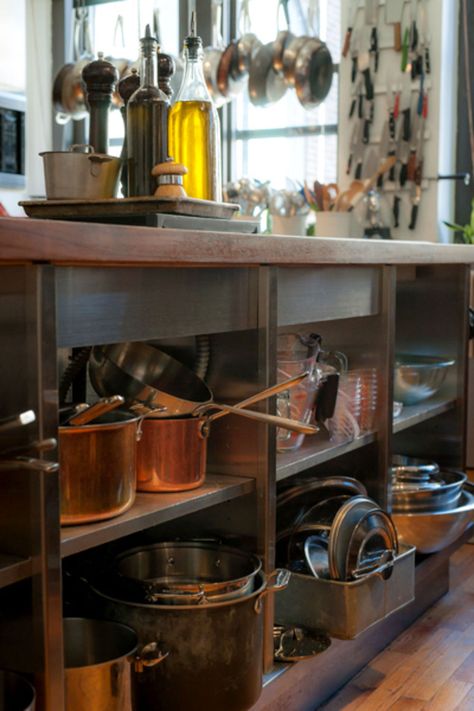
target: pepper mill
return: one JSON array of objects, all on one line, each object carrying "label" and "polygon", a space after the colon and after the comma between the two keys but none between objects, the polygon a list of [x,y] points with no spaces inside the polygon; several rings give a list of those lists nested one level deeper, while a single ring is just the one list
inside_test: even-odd
[{"label": "pepper mill", "polygon": [[87,94],[87,101],[90,113],[89,143],[93,146],[95,152],[108,154],[108,112],[111,105],[114,86],[118,79],[118,72],[114,65],[103,59],[103,52],[98,52],[98,59],[87,64],[82,71],[82,77],[86,86]]},{"label": "pepper mill", "polygon": [[155,197],[166,197],[179,198],[188,197],[183,187],[183,175],[187,174],[188,170],[184,165],[177,163],[170,157],[164,162],[156,165],[152,170],[152,175],[156,177],[158,186],[154,193]]},{"label": "pepper mill", "polygon": [[126,118],[128,102],[133,93],[137,90],[140,85],[140,78],[136,68],[132,68],[130,73],[120,80],[118,84],[118,92],[123,102],[123,106],[119,107],[124,123],[124,136],[121,154],[122,169],[121,174],[121,184],[123,197],[127,197],[128,193],[128,177],[127,154],[127,143],[126,139],[127,131],[127,122]]},{"label": "pepper mill", "polygon": [[171,79],[175,72],[176,67],[174,59],[169,55],[164,53],[158,52],[158,79],[159,87],[168,98],[171,99],[173,92],[171,85]]}]

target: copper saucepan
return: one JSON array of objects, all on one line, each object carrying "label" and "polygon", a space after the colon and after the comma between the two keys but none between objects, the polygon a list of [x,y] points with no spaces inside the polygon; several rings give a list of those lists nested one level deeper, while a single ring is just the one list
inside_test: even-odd
[{"label": "copper saucepan", "polygon": [[[195,489],[204,483],[206,470],[207,442],[211,422],[227,414],[224,410],[200,417],[160,418],[148,417],[143,421],[141,438],[137,447],[137,490],[142,491],[154,492],[165,491],[181,491]],[[296,385],[308,375],[303,373],[284,382],[280,383],[250,397],[236,405],[236,409],[264,400]]]},{"label": "copper saucepan", "polygon": [[141,439],[137,449],[137,488],[141,491],[179,491],[197,488],[204,482],[206,467],[207,440],[210,422],[222,416],[231,413],[313,435],[319,427],[258,412],[242,409],[298,384],[307,376],[305,372],[256,394],[233,406],[216,404],[212,399],[212,393],[206,384],[193,372],[171,357],[144,343],[125,343],[93,348],[90,363],[90,377],[94,388],[101,395],[120,392],[129,404],[136,403],[135,412],[150,415],[143,422]]}]

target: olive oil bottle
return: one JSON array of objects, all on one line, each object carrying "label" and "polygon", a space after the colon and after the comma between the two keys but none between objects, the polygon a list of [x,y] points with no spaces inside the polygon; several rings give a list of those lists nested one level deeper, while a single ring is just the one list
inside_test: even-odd
[{"label": "olive oil bottle", "polygon": [[168,127],[169,145],[169,152],[175,161],[186,166],[189,172],[183,176],[183,185],[189,197],[218,201],[222,200],[222,193],[220,159],[220,129],[218,116],[205,82],[202,65],[202,39],[195,34],[195,21],[193,12],[190,35],[184,40],[185,69],[183,79],[174,104],[170,110]]},{"label": "olive oil bottle", "polygon": [[151,173],[152,169],[156,164],[164,162],[168,156],[168,124],[169,102],[168,98],[158,87],[158,67],[157,60],[158,42],[151,34],[149,25],[147,25],[145,35],[140,41],[141,51],[140,86],[132,95],[128,101],[127,112],[128,196],[152,196],[156,188],[156,182]]}]

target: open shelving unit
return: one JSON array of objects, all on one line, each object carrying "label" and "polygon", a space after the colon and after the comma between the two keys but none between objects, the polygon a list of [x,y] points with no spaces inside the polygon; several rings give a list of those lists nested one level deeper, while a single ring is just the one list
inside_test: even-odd
[{"label": "open shelving unit", "polygon": [[[217,402],[236,402],[276,382],[276,342],[280,329],[314,328],[332,348],[347,352],[352,368],[377,368],[380,388],[374,430],[347,442],[330,441],[322,434],[306,438],[300,450],[275,454],[275,434],[267,426],[230,416],[213,424],[208,449],[208,473],[204,485],[193,491],[164,494],[138,494],[130,510],[118,517],[89,525],[60,527],[59,482],[54,476],[9,483],[2,496],[19,503],[5,524],[0,507],[0,528],[5,540],[16,540],[17,528],[23,533],[22,546],[34,530],[28,556],[0,556],[0,595],[17,585],[31,588],[32,610],[14,610],[35,624],[35,648],[23,654],[45,691],[40,711],[64,711],[62,637],[61,559],[94,549],[94,553],[137,534],[168,536],[204,523],[240,539],[262,558],[265,573],[274,569],[276,483],[321,467],[317,476],[334,462],[340,472],[360,471],[371,494],[385,504],[389,501],[388,465],[393,445],[413,456],[423,456],[419,435],[432,428],[441,448],[451,453],[452,466],[463,465],[463,444],[466,331],[462,310],[468,301],[467,263],[446,264],[430,257],[420,267],[415,263],[398,279],[397,253],[406,264],[409,258],[394,244],[365,244],[358,262],[353,264],[354,241],[268,239],[279,259],[266,253],[266,239],[242,236],[235,238],[230,251],[225,242],[233,237],[203,233],[193,243],[193,233],[104,225],[45,223],[27,222],[25,227],[14,222],[7,237],[15,250],[24,231],[34,226],[34,243],[50,237],[49,251],[77,239],[77,252],[23,262],[17,254],[11,264],[3,267],[0,289],[0,325],[5,335],[3,373],[19,373],[18,378],[3,376],[5,415],[29,405],[39,416],[29,434],[32,439],[57,435],[57,363],[60,350],[127,340],[184,341],[208,334],[212,349],[209,383]],[[434,557],[421,565],[416,604],[379,624],[357,642],[333,642],[328,652],[300,665],[273,665],[272,604],[264,605],[265,670],[263,695],[252,711],[292,707],[292,688],[314,696],[314,704],[322,702],[394,635],[447,590],[447,565]],[[442,397],[407,408],[392,422],[393,361],[396,349],[415,352],[422,344],[423,350],[450,356],[458,363]],[[96,264],[84,265],[87,239],[102,249]],[[0,658],[11,651],[2,642],[2,622],[0,618]],[[12,314],[23,324],[12,330]],[[405,247],[425,259],[416,245]],[[439,318],[429,318],[434,307]],[[274,405],[262,402],[262,411]]]},{"label": "open shelving unit", "polygon": [[337,457],[354,451],[376,441],[376,432],[367,432],[352,440],[347,440],[339,442],[328,440],[313,442],[311,437],[307,437],[299,449],[292,451],[278,453],[277,458],[277,468],[276,473],[277,481],[279,481],[331,460]]},{"label": "open shelving unit", "polygon": [[138,493],[132,507],[125,513],[115,518],[96,523],[73,526],[63,526],[61,530],[61,555],[64,557],[84,551],[143,530],[233,499],[255,491],[255,481],[249,478],[211,474],[207,474],[204,485],[192,491],[161,494],[145,493]]},{"label": "open shelving unit", "polygon": [[31,558],[21,558],[16,556],[0,553],[0,588],[2,588],[23,580],[31,576],[33,571],[33,563]]},{"label": "open shelving unit", "polygon": [[400,416],[393,421],[393,432],[396,433],[438,416],[451,410],[456,406],[456,400],[452,399],[444,399],[434,398],[416,405],[404,406]]}]

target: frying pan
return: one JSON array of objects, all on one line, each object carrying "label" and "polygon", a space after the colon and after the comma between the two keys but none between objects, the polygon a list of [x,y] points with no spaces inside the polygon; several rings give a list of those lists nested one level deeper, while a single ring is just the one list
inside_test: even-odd
[{"label": "frying pan", "polygon": [[309,38],[308,36],[298,36],[300,37],[295,37],[288,43],[286,45],[283,52],[282,61],[282,68],[285,81],[290,86],[295,86],[295,67],[298,55],[301,50]]},{"label": "frying pan", "polygon": [[217,82],[217,74],[219,65],[224,51],[220,48],[214,47],[208,47],[204,49],[203,60],[203,70],[204,76],[208,89],[215,104],[218,107],[222,106],[225,102],[225,97],[220,93]]},{"label": "frying pan", "polygon": [[316,108],[327,96],[332,85],[333,65],[331,55],[326,45],[317,38],[309,38],[302,46],[297,56],[294,68],[294,83],[298,99],[302,106],[308,109]]},{"label": "frying pan", "polygon": [[283,72],[283,58],[284,52],[286,48],[295,38],[291,32],[287,30],[283,30],[278,33],[276,38],[273,44],[273,67],[274,71],[279,72]]},{"label": "frying pan", "polygon": [[[171,417],[185,415],[201,415],[213,409],[242,416],[308,434],[313,434],[318,431],[318,427],[271,415],[240,409],[245,405],[251,404],[296,384],[306,377],[305,373],[244,400],[238,407],[215,403],[210,389],[195,373],[173,358],[151,346],[139,341],[92,348],[89,368],[90,379],[95,390],[101,395],[121,393],[127,403],[137,403],[149,409],[154,417]],[[207,421],[217,417],[218,412]]]},{"label": "frying pan", "polygon": [[246,77],[249,71],[252,55],[262,44],[255,34],[247,31],[236,43],[236,54],[235,61],[231,69],[232,78],[236,80]]},{"label": "frying pan", "polygon": [[260,47],[252,57],[249,72],[249,95],[251,103],[257,106],[262,106],[276,102],[286,93],[286,85],[284,80],[280,73],[275,72],[273,65],[273,58],[274,44],[271,42]]},{"label": "frying pan", "polygon": [[232,68],[236,66],[237,62],[237,41],[233,41],[226,47],[221,56],[218,66],[216,79],[219,92],[226,98],[230,98],[243,90],[247,73],[240,74],[237,79],[233,77]]}]

